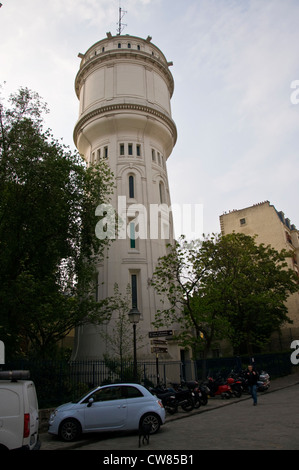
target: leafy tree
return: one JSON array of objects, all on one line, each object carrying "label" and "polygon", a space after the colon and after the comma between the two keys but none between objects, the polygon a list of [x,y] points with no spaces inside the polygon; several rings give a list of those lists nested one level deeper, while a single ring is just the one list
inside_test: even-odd
[{"label": "leafy tree", "polygon": [[264,345],[273,331],[277,330],[284,322],[289,321],[285,302],[289,294],[298,290],[298,283],[294,272],[287,268],[286,257],[290,255],[285,251],[279,253],[269,246],[256,245],[254,237],[234,233],[223,237],[215,235],[202,241],[187,242],[183,237],[174,245],[169,247],[169,253],[160,259],[152,280],[152,284],[161,297],[162,307],[157,313],[155,326],[161,326],[164,322],[169,323],[177,322],[180,327],[179,338],[184,345],[193,347],[195,356],[200,349],[206,355],[213,345],[221,339],[229,338],[235,350],[239,350],[245,345],[247,352],[251,352],[253,348]]},{"label": "leafy tree", "polygon": [[37,93],[24,88],[10,97],[8,109],[1,102],[0,113],[0,335],[5,343],[8,356],[26,354],[30,351],[44,355],[76,326],[85,322],[102,322],[107,316],[105,302],[96,302],[94,295],[95,264],[102,255],[108,240],[99,240],[95,235],[96,218],[95,211],[97,205],[108,201],[113,188],[113,178],[107,166],[103,163],[88,168],[81,157],[54,139],[49,130],[43,131],[43,116],[47,108]]},{"label": "leafy tree", "polygon": [[289,295],[299,290],[298,279],[293,270],[288,268],[287,258],[293,255],[289,252],[283,250],[279,252],[269,245],[256,244],[255,238],[238,233],[233,233],[222,237],[218,245],[217,256],[220,265],[217,274],[218,285],[223,287],[221,291],[217,291],[218,299],[220,294],[223,301],[223,312],[231,325],[229,337],[236,352],[240,353],[245,352],[252,354],[254,350],[259,350],[265,348],[273,332],[279,330],[284,323],[291,323],[286,306],[286,302]]},{"label": "leafy tree", "polygon": [[215,251],[211,248],[214,244],[213,239],[203,241],[195,240],[188,242],[183,235],[174,245],[169,245],[169,253],[160,259],[150,283],[160,295],[162,308],[157,311],[155,323],[156,328],[177,323],[179,332],[177,338],[184,347],[191,347],[195,356],[201,351],[205,357],[215,340],[224,338],[227,333],[228,324],[226,319],[222,314],[222,305],[215,301],[212,290],[206,286],[207,280],[211,275],[211,265]]}]

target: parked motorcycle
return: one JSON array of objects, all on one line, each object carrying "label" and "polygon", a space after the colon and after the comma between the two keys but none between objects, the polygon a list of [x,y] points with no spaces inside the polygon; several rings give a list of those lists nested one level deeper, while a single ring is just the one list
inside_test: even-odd
[{"label": "parked motorcycle", "polygon": [[188,381],[186,382],[182,382],[182,386],[184,386],[188,388],[192,393],[193,394],[194,408],[198,408],[202,405],[207,405],[208,401],[208,395],[210,391],[206,385],[200,384],[196,381]]},{"label": "parked motorcycle", "polygon": [[173,414],[177,412],[179,406],[185,411],[192,411],[194,407],[192,396],[189,390],[177,390],[177,391],[173,388],[168,388],[156,387],[150,389],[151,393],[157,396],[161,400],[163,405],[168,413]]},{"label": "parked motorcycle", "polygon": [[182,388],[180,384],[176,383],[171,383],[171,384],[173,388],[169,388],[169,390],[171,390],[175,392],[175,396],[179,401],[179,406],[185,411],[192,411],[194,407],[194,403],[192,391],[191,390]]},{"label": "parked motorcycle", "polygon": [[169,414],[173,414],[177,412],[178,410],[178,403],[176,399],[175,395],[176,394],[171,391],[161,387],[154,387],[156,388],[151,388],[149,389],[151,393],[161,400],[163,405],[165,409]]}]

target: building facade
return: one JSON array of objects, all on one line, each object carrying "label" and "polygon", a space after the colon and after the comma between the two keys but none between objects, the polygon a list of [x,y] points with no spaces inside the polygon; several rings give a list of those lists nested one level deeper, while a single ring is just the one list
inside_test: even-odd
[{"label": "building facade", "polygon": [[[107,37],[90,47],[85,54],[79,54],[81,62],[75,81],[75,90],[80,103],[79,117],[74,130],[74,141],[78,150],[89,164],[103,160],[107,161],[115,177],[115,189],[111,203],[123,222],[120,233],[116,234],[104,260],[97,267],[98,274],[96,296],[100,299],[113,295],[115,283],[124,294],[129,286],[132,294],[132,306],[137,307],[141,314],[138,328],[144,339],[142,349],[138,351],[138,359],[154,359],[148,333],[153,330],[152,322],[160,305],[160,300],[149,283],[159,258],[167,253],[167,244],[173,242],[173,226],[172,217],[168,209],[171,205],[166,163],[176,142],[177,136],[176,126],[172,118],[170,101],[174,90],[174,81],[170,69],[171,63],[167,61],[164,55],[151,41],[151,37],[144,39],[128,35],[113,36],[107,32]],[[114,318],[107,325],[97,327],[90,325],[79,328],[76,333],[73,359],[102,359],[103,355],[109,353],[109,347],[105,339],[111,330]],[[163,355],[163,359],[178,359],[178,347],[168,345],[168,352]]]},{"label": "building facade", "polygon": [[[299,232],[283,212],[277,210],[268,200],[240,210],[233,210],[220,216],[220,224],[222,236],[234,232],[242,233],[251,236],[257,235],[256,243],[262,243],[266,245],[271,245],[275,250],[280,251],[284,249],[292,252],[292,257],[287,259],[288,267],[294,270],[299,277]],[[289,348],[291,340],[299,338],[299,294],[298,292],[289,296],[287,303],[288,315],[293,323],[284,326],[281,331],[281,335],[272,339],[274,343],[280,342],[280,346]]]}]

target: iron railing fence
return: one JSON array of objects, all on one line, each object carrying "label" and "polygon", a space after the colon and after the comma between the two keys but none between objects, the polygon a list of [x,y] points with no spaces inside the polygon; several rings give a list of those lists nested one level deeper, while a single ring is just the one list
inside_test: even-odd
[{"label": "iron railing fence", "polygon": [[[6,363],[1,369],[6,370],[30,370],[30,376],[36,386],[40,408],[52,407],[77,398],[95,386],[118,382],[133,382],[133,362],[124,361],[121,365],[118,361],[74,361],[69,362],[62,360],[42,361],[21,359]],[[189,361],[180,361],[158,362],[153,361],[145,362],[137,361],[138,382],[148,387],[157,385],[157,372],[159,372],[159,382],[166,385],[184,380],[200,380],[220,373],[227,376],[231,370],[246,368],[251,358],[244,357],[218,358],[209,358],[205,360]],[[289,352],[284,353],[256,355],[254,359],[258,370],[266,370],[272,378],[290,374],[292,369]]]}]

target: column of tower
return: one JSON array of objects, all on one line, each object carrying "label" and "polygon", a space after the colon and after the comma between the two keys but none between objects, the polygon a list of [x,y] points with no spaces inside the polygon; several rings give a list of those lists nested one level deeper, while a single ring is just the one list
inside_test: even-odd
[{"label": "column of tower", "polygon": [[[125,201],[126,226],[136,234],[122,238],[116,237],[109,248],[107,257],[98,266],[98,296],[104,298],[113,294],[114,284],[117,283],[121,292],[125,292],[128,285],[131,286],[135,304],[141,313],[141,318],[138,326],[144,336],[153,329],[152,323],[160,302],[149,282],[155,269],[159,257],[165,255],[167,251],[166,244],[173,241],[173,230],[171,214],[164,227],[169,230],[169,236],[159,227],[158,239],[155,235],[154,221],[150,219],[151,207],[157,207],[162,203],[171,207],[166,162],[175,144],[177,136],[175,124],[172,119],[170,102],[174,87],[173,77],[169,69],[170,65],[161,51],[151,42],[151,38],[144,39],[128,35],[113,36],[107,32],[107,37],[90,47],[85,54],[78,54],[82,61],[75,82],[76,93],[80,103],[79,117],[74,130],[74,141],[79,151],[89,164],[105,158],[114,174],[116,186],[112,200],[113,207],[117,209],[120,201]],[[74,359],[100,359],[107,351],[104,336],[99,329],[110,329],[110,324],[100,327],[90,325],[80,328],[77,332]],[[137,205],[144,207],[146,217],[144,227],[137,223],[134,211]],[[138,353],[139,358],[152,358],[149,338]],[[169,347],[168,359],[177,359],[177,349]],[[146,237],[143,233],[137,234],[146,227]]]}]

